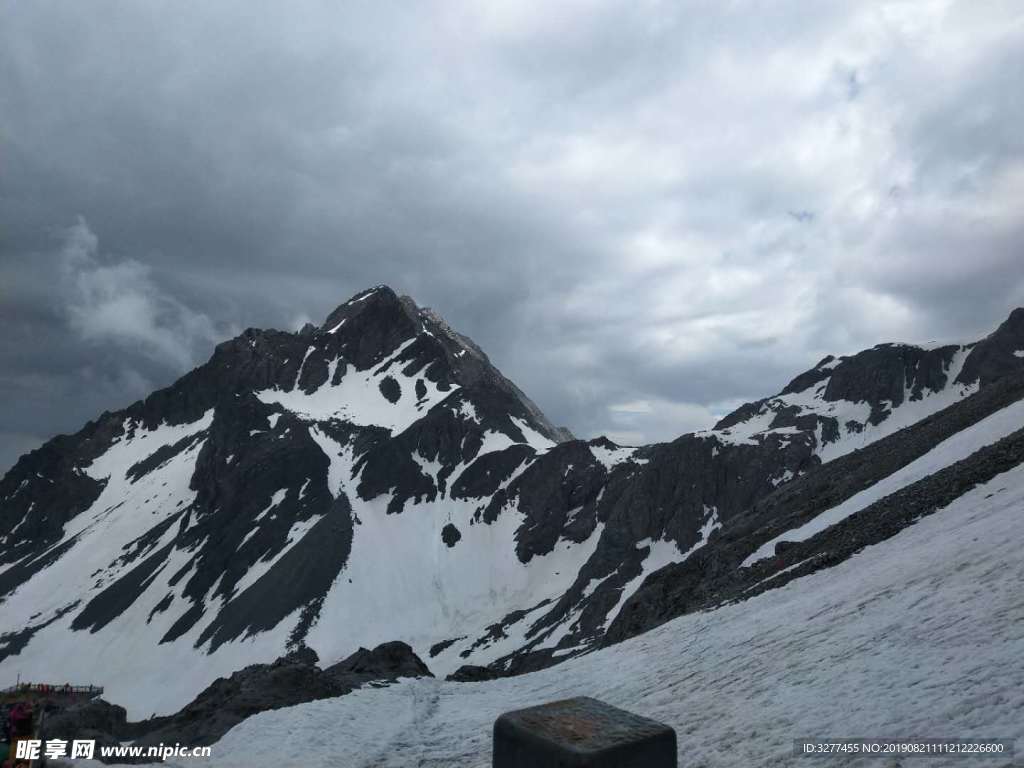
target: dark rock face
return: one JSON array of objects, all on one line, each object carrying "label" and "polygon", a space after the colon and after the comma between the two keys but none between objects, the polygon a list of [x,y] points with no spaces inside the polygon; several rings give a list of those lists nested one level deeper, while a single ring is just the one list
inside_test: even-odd
[{"label": "dark rock face", "polygon": [[[351,510],[345,495],[340,495],[333,503],[327,515],[315,523],[310,531],[253,584],[227,604],[198,638],[199,645],[211,639],[211,651],[228,641],[274,627],[294,610],[295,605],[306,605],[311,614],[303,615],[307,626],[314,618],[311,612],[319,610],[319,600],[323,599],[348,557],[352,542],[352,527]],[[293,642],[303,639],[301,635],[291,637]]]},{"label": "dark rock face", "polygon": [[[570,540],[581,541],[588,537],[596,525],[596,501],[607,477],[607,470],[600,464],[582,441],[573,441],[556,447],[541,457],[522,473],[513,488],[518,494],[519,508],[526,514],[517,542],[517,555],[521,561],[528,562],[531,558],[549,553],[564,533]],[[579,510],[575,517],[570,517],[571,510]]]},{"label": "dark rock face", "polygon": [[1024,428],[957,463],[896,492],[803,542],[779,542],[774,556],[742,569],[739,565],[762,544],[810,520],[820,512],[837,505],[926,453],[937,443],[1024,397],[1024,375],[1019,374],[998,380],[975,395],[929,417],[911,427],[832,462],[784,486],[756,503],[721,535],[684,562],[661,569],[647,577],[639,590],[628,600],[606,634],[602,644],[610,644],[635,636],[678,616],[735,600],[744,599],[844,560],[864,547],[885,540],[927,515],[941,509],[972,488],[1024,462]]},{"label": "dark rock face", "polygon": [[60,738],[70,740],[90,737],[81,735],[86,732],[107,734],[109,740],[127,739],[129,731],[125,708],[100,699],[92,700],[76,703],[66,708],[47,713],[45,720],[46,731],[53,738]]},{"label": "dark rock face", "polygon": [[1012,311],[1008,318],[990,335],[976,344],[965,362],[957,381],[967,384],[978,381],[984,386],[992,383],[1000,378],[1019,372],[1024,368],[1024,356],[1016,354],[1024,350],[1024,308],[1017,308]]},{"label": "dark rock face", "polygon": [[[473,460],[482,446],[485,432],[497,426],[511,434],[520,432],[502,411],[506,407],[516,407],[504,394],[488,393],[493,399],[486,405],[478,405],[476,409],[481,416],[479,422],[452,417],[465,401],[465,392],[457,392],[443,400],[421,419],[390,440],[381,442],[365,452],[358,465],[362,470],[358,487],[358,495],[365,500],[390,492],[392,496],[388,511],[398,514],[408,502],[432,501],[447,490],[447,481],[457,465]],[[437,462],[443,467],[436,477],[429,477],[422,472],[420,461]],[[516,446],[529,450],[529,446]]]},{"label": "dark rock face", "polygon": [[[757,500],[776,489],[772,479],[787,471],[796,475],[818,465],[810,437],[769,437],[762,445],[734,445],[688,434],[671,443],[646,447],[609,469],[595,459],[588,445],[578,441],[560,445],[539,457],[508,489],[527,517],[518,533],[517,552],[522,560],[549,552],[555,541],[586,539],[600,523],[603,527],[595,551],[577,575],[570,589],[542,612],[515,612],[491,627],[476,642],[480,647],[506,635],[510,626],[528,620],[527,644],[489,665],[495,672],[516,674],[540,669],[578,653],[565,650],[590,646],[600,641],[611,610],[615,609],[626,586],[640,574],[651,547],[638,542],[664,540],[673,542],[681,553],[700,545],[704,537],[726,526]],[[572,627],[556,645],[540,650],[548,635],[572,616]],[[600,585],[586,593],[595,580]]]},{"label": "dark rock face", "polygon": [[487,499],[492,497],[498,492],[501,485],[522,465],[533,458],[535,451],[529,445],[515,444],[503,450],[491,452],[479,457],[459,475],[452,487],[451,494],[452,498],[472,498]]},{"label": "dark rock face", "polygon": [[[730,430],[764,413],[773,413],[772,429],[792,427],[805,432],[820,430],[821,448],[837,442],[845,435],[864,433],[866,429],[883,424],[893,412],[909,402],[917,402],[936,392],[961,390],[966,395],[972,387],[983,388],[1008,375],[1024,372],[1024,356],[1015,354],[1024,348],[1024,309],[1017,309],[993,334],[978,342],[964,346],[954,345],[926,348],[904,344],[882,344],[854,355],[839,358],[827,357],[812,369],[796,377],[776,396],[745,404],[719,421],[715,430]],[[841,421],[831,415],[829,405],[842,402],[867,404],[870,408],[867,418],[862,421],[845,419]],[[805,406],[786,405],[785,396],[802,394]],[[820,407],[807,407],[808,398]]]},{"label": "dark rock face", "polygon": [[442,541],[450,548],[455,546],[457,542],[461,540],[462,536],[457,527],[450,523],[446,524],[442,530]]},{"label": "dark rock face", "polygon": [[394,641],[379,645],[371,651],[364,648],[359,649],[348,658],[324,670],[325,674],[340,678],[351,675],[371,675],[372,679],[389,680],[405,677],[433,677],[432,673],[407,644],[399,641]]},{"label": "dark rock face", "polygon": [[[59,436],[21,458],[0,481],[0,541],[4,542],[0,552],[0,566],[42,554],[48,547],[60,540],[65,524],[93,504],[103,490],[105,483],[91,478],[80,470],[80,461],[90,461],[102,452],[121,432],[116,417],[106,414],[99,421],[89,423],[75,436]],[[0,585],[0,598],[19,584]]]},{"label": "dark rock face", "polygon": [[446,677],[446,680],[458,682],[479,682],[497,679],[505,676],[501,671],[488,667],[472,665],[462,665],[457,670]]},{"label": "dark rock face", "polygon": [[929,350],[903,345],[887,344],[875,347],[843,360],[833,371],[824,392],[824,400],[831,402],[842,400],[865,400],[872,405],[872,424],[880,421],[884,402],[895,408],[903,403],[906,389],[910,389],[910,399],[919,399],[926,388],[934,391],[943,388],[947,382],[945,371],[958,347],[950,346]]},{"label": "dark rock face", "polygon": [[398,402],[401,397],[401,387],[397,380],[390,376],[388,376],[381,380],[379,387],[381,393],[389,402],[394,403]]},{"label": "dark rock face", "polygon": [[89,629],[94,632],[101,629],[132,605],[137,598],[142,594],[156,572],[164,561],[171,546],[167,545],[154,553],[91,600],[75,618],[71,626],[73,630]]},{"label": "dark rock face", "polygon": [[429,650],[429,655],[432,659],[446,650],[457,642],[458,642],[467,638],[464,636],[454,638],[450,638],[432,645]]},{"label": "dark rock face", "polygon": [[[912,461],[940,441],[1021,397],[1020,377],[983,380],[981,393],[922,421],[917,430],[906,430],[823,466],[817,455],[819,435],[825,442],[838,439],[838,429],[825,417],[777,407],[769,428],[791,428],[791,434],[760,434],[750,445],[724,442],[699,435],[685,435],[672,443],[644,448],[609,471],[580,450],[581,443],[565,443],[537,458],[504,494],[492,496],[490,504],[499,509],[511,498],[527,516],[517,538],[521,560],[550,550],[551,542],[578,538],[567,524],[570,518],[583,539],[596,523],[605,524],[598,546],[570,589],[543,612],[509,615],[476,641],[481,646],[506,635],[513,623],[529,621],[525,646],[489,665],[496,674],[515,674],[536,670],[578,653],[569,649],[619,641],[677,615],[710,604],[706,595],[717,594],[717,579],[732,579],[739,563],[755,547],[748,543],[751,515],[775,522],[776,533],[801,522],[788,505],[814,500],[814,510],[826,509]],[[833,398],[872,402],[871,419],[883,418],[891,401],[920,398],[926,390],[942,389],[957,346],[926,350],[899,345],[883,345],[860,355],[838,361],[828,358],[786,388],[798,392],[829,379]],[[648,576],[645,585],[660,576],[670,583],[681,572],[701,599],[676,599],[643,587],[627,601],[605,634],[604,628],[626,585],[641,573],[647,550],[636,542],[668,538],[684,553],[699,543],[699,530],[709,522],[708,510],[713,510],[720,529],[685,562]],[[717,430],[733,426],[756,414],[767,400],[745,406],[716,425]],[[574,617],[572,628],[554,648],[539,649],[549,631],[568,619]],[[722,548],[739,536],[747,549],[735,563],[721,556]],[[1024,333],[1002,342],[1002,348],[1024,347]],[[792,565],[795,555],[788,552],[780,561]],[[596,579],[600,585],[586,597],[585,591]],[[823,567],[834,560],[818,558],[816,567]],[[808,493],[824,484],[826,492]],[[770,537],[763,531],[756,535],[763,541]],[[1019,361],[1013,371],[1024,371]]]},{"label": "dark rock face", "polygon": [[[195,502],[183,511],[175,546],[195,551],[193,572],[184,583],[183,594],[196,610],[184,613],[163,639],[170,642],[186,632],[205,615],[204,597],[209,594],[230,598],[213,623],[206,628],[199,642],[212,640],[211,651],[225,641],[273,627],[299,605],[307,605],[322,597],[348,558],[352,535],[351,509],[343,490],[334,498],[326,486],[327,460],[304,426],[289,414],[276,414],[252,395],[234,398],[216,409],[210,429],[196,461],[191,485],[197,492]],[[236,585],[257,562],[272,557],[289,545],[289,534],[295,525],[309,524],[316,533],[297,542],[261,579],[236,594]],[[107,620],[121,612],[115,609],[107,612]],[[267,417],[276,415],[274,428]],[[286,493],[278,500],[276,496],[282,488]],[[167,558],[153,555],[161,563]]]},{"label": "dark rock face", "polygon": [[317,666],[317,656],[311,649],[303,648],[270,664],[252,665],[228,677],[216,680],[191,703],[174,715],[128,724],[125,729],[140,744],[176,743],[202,745],[211,744],[244,719],[256,713],[320,699],[344,695],[370,682],[390,682],[402,677],[432,676],[428,668],[404,642],[389,642],[372,650],[360,649],[347,659],[323,670]]}]

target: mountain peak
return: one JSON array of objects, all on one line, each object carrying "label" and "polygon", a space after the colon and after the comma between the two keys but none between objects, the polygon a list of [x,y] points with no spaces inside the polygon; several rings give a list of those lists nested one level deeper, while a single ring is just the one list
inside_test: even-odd
[{"label": "mountain peak", "polygon": [[961,372],[958,381],[968,383],[977,381],[985,385],[1005,376],[1019,372],[1024,366],[1024,308],[1016,308],[1009,315],[991,334],[976,343]]},{"label": "mountain peak", "polygon": [[400,311],[403,305],[403,301],[389,286],[381,284],[354,294],[351,298],[334,309],[326,318],[320,329],[330,333],[337,332],[344,324],[350,318],[367,311],[395,310]]},{"label": "mountain peak", "polygon": [[479,387],[500,392],[518,403],[542,434],[557,443],[573,439],[570,432],[551,423],[525,393],[496,368],[485,353],[472,339],[457,331],[436,311],[429,307],[419,307],[412,297],[398,294],[387,285],[379,285],[357,293],[329,315],[319,330],[320,334],[334,334],[350,338],[362,351],[393,350],[405,341],[423,334],[443,358],[443,366],[449,370],[454,383],[462,386]]},{"label": "mountain peak", "polygon": [[925,344],[881,343],[855,354],[827,357],[795,378],[776,395],[742,405],[719,421],[712,430],[727,440],[748,440],[757,435],[764,436],[781,429],[798,429],[815,432],[818,456],[827,461],[905,427],[914,421],[948,406],[1005,377],[1024,373],[1024,308],[1017,308],[987,337],[972,343]]},{"label": "mountain peak", "polygon": [[997,328],[993,335],[1000,335],[1013,338],[1024,343],[1024,307],[1019,307],[1012,310],[1005,321]]}]

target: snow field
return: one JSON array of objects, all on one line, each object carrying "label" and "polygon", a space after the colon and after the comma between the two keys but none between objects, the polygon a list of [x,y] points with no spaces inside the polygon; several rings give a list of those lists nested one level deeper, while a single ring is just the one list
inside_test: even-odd
[{"label": "snow field", "polygon": [[[355,768],[421,766],[490,766],[490,728],[500,712],[575,695],[590,695],[674,726],[680,739],[680,765],[726,768],[792,765],[791,740],[804,737],[955,738],[1007,738],[1024,739],[1024,524],[1024,466],[997,477],[887,541],[868,548],[846,562],[738,604],[680,618],[639,637],[537,673],[485,683],[462,684],[420,679],[258,715],[235,727],[214,748],[214,763],[222,768],[280,766],[301,757],[303,765]],[[829,766],[896,766],[889,760],[833,757]],[[970,759],[931,758],[928,766],[968,766]],[[987,759],[978,763],[995,767],[1019,763]]]}]

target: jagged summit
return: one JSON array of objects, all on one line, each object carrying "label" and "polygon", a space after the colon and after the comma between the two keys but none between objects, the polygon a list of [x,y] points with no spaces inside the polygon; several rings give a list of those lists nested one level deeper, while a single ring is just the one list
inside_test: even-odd
[{"label": "jagged summit", "polygon": [[991,383],[1002,377],[1019,371],[1024,364],[1024,308],[1016,308],[996,330],[975,344],[958,377],[958,381],[965,383],[978,382],[983,386]]},{"label": "jagged summit", "polygon": [[[356,294],[329,314],[320,329],[324,333],[356,336],[362,341],[369,335],[370,341],[362,343],[361,349],[394,348],[395,343],[418,334],[426,335],[439,345],[445,359],[444,364],[451,370],[454,381],[465,387],[481,387],[495,390],[519,403],[542,434],[556,443],[574,438],[565,427],[556,427],[526,395],[493,365],[484,351],[471,339],[452,328],[439,313],[428,307],[420,308],[410,296],[400,296],[387,285],[379,285]],[[379,329],[389,329],[382,338]]]}]

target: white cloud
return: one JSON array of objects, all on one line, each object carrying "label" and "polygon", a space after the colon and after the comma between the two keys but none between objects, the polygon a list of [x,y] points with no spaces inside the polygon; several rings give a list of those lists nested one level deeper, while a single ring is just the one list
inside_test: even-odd
[{"label": "white cloud", "polygon": [[308,324],[317,325],[309,315],[304,312],[301,312],[296,315],[294,315],[288,325],[289,329],[295,332],[299,331]]},{"label": "white cloud", "polygon": [[709,408],[696,404],[655,398],[613,404],[608,407],[608,425],[607,436],[615,442],[624,445],[640,445],[645,443],[671,441],[682,434],[711,427],[718,418]]},{"label": "white cloud", "polygon": [[66,230],[61,255],[64,309],[70,326],[84,341],[97,344],[112,344],[131,349],[167,367],[183,371],[194,365],[200,347],[208,347],[218,336],[208,317],[192,310],[160,289],[153,280],[151,267],[132,259],[101,261],[98,239],[83,217],[79,217],[78,221]]}]

